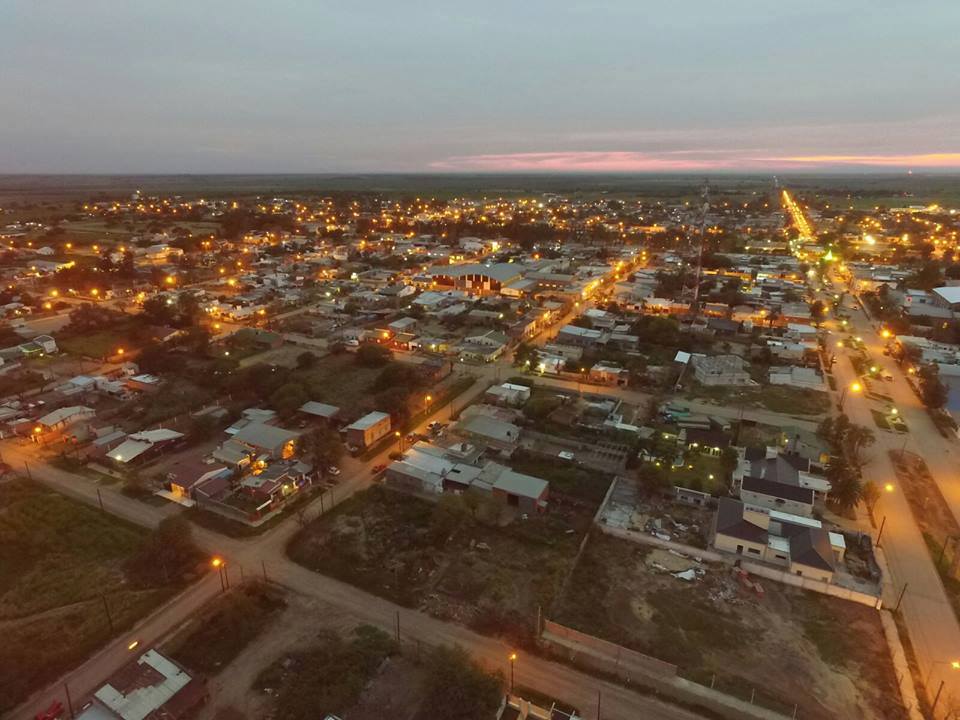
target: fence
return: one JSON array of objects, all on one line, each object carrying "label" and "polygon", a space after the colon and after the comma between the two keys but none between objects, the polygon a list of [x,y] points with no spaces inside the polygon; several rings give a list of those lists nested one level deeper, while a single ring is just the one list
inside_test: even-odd
[{"label": "fence", "polygon": [[732,565],[739,560],[741,568],[752,574],[786,584],[854,602],[878,609],[883,605],[880,596],[827,582],[810,579],[788,573],[775,568],[751,562],[739,556],[689,546],[671,541],[666,541],[646,533],[600,524],[599,529],[606,534],[640,544],[650,545],[666,549],[672,549],[698,558]]},{"label": "fence", "polygon": [[605,640],[589,635],[550,620],[544,620],[541,637],[545,640],[572,650],[583,650],[599,660],[616,674],[629,678],[632,675],[652,676],[663,679],[675,677],[677,673],[677,666]]},{"label": "fence", "polygon": [[[752,718],[756,720],[785,720],[789,715],[758,704],[764,702],[789,711],[785,704],[760,695],[754,689],[750,694],[750,700],[744,700],[714,687],[708,687],[678,675],[677,666],[545,619],[540,640],[541,644],[574,664],[613,675],[628,683],[634,683],[681,702],[710,710],[716,715],[733,720]],[[793,717],[796,718],[796,706],[793,706]]]}]

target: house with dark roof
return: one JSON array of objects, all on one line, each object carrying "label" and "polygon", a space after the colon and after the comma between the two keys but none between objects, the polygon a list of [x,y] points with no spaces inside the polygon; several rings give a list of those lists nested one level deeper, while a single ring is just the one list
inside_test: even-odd
[{"label": "house with dark roof", "polygon": [[[832,486],[809,459],[794,451],[781,452],[777,447],[752,446],[739,450],[738,464],[732,475],[732,489],[747,504],[804,515],[811,515],[815,504],[824,502]],[[750,486],[744,496],[744,483]]]},{"label": "house with dark roof", "polygon": [[774,510],[763,512],[733,498],[725,497],[719,499],[710,534],[710,544],[717,550],[784,567],[788,572],[808,579],[830,582],[844,557],[845,543],[842,535],[827,531],[819,520]]}]

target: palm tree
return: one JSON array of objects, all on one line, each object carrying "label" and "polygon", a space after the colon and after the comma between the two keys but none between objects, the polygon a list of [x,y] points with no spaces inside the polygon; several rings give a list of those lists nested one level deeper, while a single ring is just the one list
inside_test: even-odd
[{"label": "palm tree", "polygon": [[855,424],[851,424],[847,429],[843,439],[850,461],[855,467],[858,474],[867,461],[864,452],[869,446],[873,445],[876,439],[874,433],[871,429]]}]

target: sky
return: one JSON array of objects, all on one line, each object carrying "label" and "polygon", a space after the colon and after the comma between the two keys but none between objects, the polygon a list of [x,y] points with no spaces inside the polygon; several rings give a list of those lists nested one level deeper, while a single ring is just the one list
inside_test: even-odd
[{"label": "sky", "polygon": [[0,0],[0,173],[594,172],[960,170],[960,3],[955,0],[807,0],[790,4],[754,0],[690,0],[670,3],[647,0],[475,0],[229,1]]}]

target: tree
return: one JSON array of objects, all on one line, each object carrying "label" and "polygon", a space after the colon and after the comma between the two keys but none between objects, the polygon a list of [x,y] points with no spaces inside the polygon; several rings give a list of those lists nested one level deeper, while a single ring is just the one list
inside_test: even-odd
[{"label": "tree", "polygon": [[297,356],[296,361],[297,367],[302,370],[311,368],[315,366],[317,361],[317,356],[309,351],[305,351]]},{"label": "tree", "polygon": [[662,491],[672,486],[672,480],[669,474],[668,468],[669,466],[661,461],[659,466],[653,462],[647,462],[641,465],[638,471],[638,479],[642,487],[651,492]]},{"label": "tree", "polygon": [[365,367],[381,367],[387,364],[392,358],[392,353],[389,348],[373,343],[362,344],[355,354],[355,362],[359,365]]},{"label": "tree", "polygon": [[122,313],[89,303],[84,303],[70,313],[69,330],[81,333],[93,332],[117,324],[123,317]]},{"label": "tree", "polygon": [[135,580],[146,585],[154,585],[160,582],[167,583],[183,573],[197,559],[199,552],[193,542],[191,523],[180,515],[165,517],[140,548],[139,552],[130,559],[127,570]]},{"label": "tree", "polygon": [[862,484],[854,471],[843,458],[839,457],[832,460],[826,470],[826,477],[832,486],[829,496],[830,503],[841,513],[846,513],[852,510],[860,500],[862,496]]},{"label": "tree", "polygon": [[440,646],[433,651],[427,661],[427,680],[425,697],[421,707],[429,709],[429,718],[456,718],[460,720],[485,720],[493,716],[501,701],[503,678],[498,674],[489,674],[473,661],[465,650],[458,646]]},{"label": "tree", "polygon": [[861,491],[861,497],[869,512],[872,514],[876,505],[880,498],[881,494],[879,487],[874,481],[867,481],[863,483]]},{"label": "tree", "polygon": [[947,386],[940,380],[937,366],[931,363],[922,366],[918,373],[921,398],[926,406],[932,409],[940,409],[946,404],[949,392]]},{"label": "tree", "polygon": [[270,395],[270,403],[279,415],[286,417],[290,416],[306,402],[309,398],[306,390],[302,384],[294,382],[290,382],[281,386]]},{"label": "tree", "polygon": [[200,304],[197,296],[191,292],[181,292],[178,297],[177,304],[177,321],[180,326],[190,326],[195,324],[200,313]]},{"label": "tree", "polygon": [[372,392],[379,392],[397,387],[405,387],[409,392],[416,391],[423,383],[422,376],[417,372],[416,368],[405,364],[391,362],[381,370],[371,387]]},{"label": "tree", "polygon": [[341,459],[344,449],[338,433],[330,427],[324,426],[317,428],[305,436],[303,440],[304,454],[315,468],[325,469],[330,466],[334,465]]},{"label": "tree", "polygon": [[173,324],[176,314],[172,303],[168,303],[166,298],[158,295],[146,300],[143,305],[143,316],[149,324],[164,326],[168,326]]},{"label": "tree", "polygon": [[876,439],[874,432],[870,429],[856,424],[851,424],[844,435],[843,441],[849,460],[853,463],[857,473],[859,473],[866,462],[864,452],[869,446],[873,445]]},{"label": "tree", "polygon": [[814,323],[819,322],[826,316],[826,306],[821,300],[817,300],[810,304],[810,313]]}]

